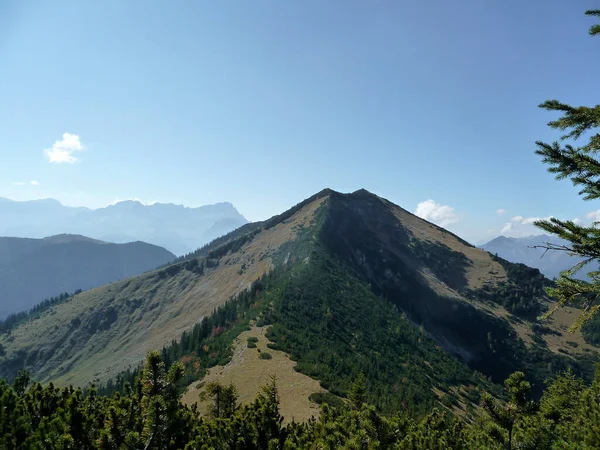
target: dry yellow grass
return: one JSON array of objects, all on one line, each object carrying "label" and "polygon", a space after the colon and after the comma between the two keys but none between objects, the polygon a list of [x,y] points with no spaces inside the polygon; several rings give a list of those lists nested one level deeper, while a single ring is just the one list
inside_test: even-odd
[{"label": "dry yellow grass", "polygon": [[[547,334],[543,336],[546,343],[551,350],[556,352],[560,349],[569,353],[582,353],[585,351],[590,351],[597,352],[599,348],[586,344],[580,331],[568,332],[569,328],[574,322],[578,315],[581,314],[581,310],[567,306],[556,311],[550,319],[548,325],[562,333],[560,336],[552,334]],[[576,343],[576,346],[571,345],[566,342]]]},{"label": "dry yellow grass", "polygon": [[[241,333],[234,345],[234,355],[231,361],[225,366],[219,366],[212,368],[202,381],[204,383],[195,382],[190,385],[183,396],[182,403],[189,405],[197,403],[201,412],[206,413],[210,401],[200,402],[198,397],[207,383],[216,382],[225,385],[233,384],[238,391],[240,403],[250,403],[260,391],[261,387],[270,382],[271,375],[276,376],[281,402],[280,410],[285,422],[295,421],[302,422],[319,415],[319,406],[309,400],[309,395],[315,392],[326,392],[320,387],[319,382],[294,370],[295,363],[289,359],[285,353],[267,348],[268,339],[264,336],[265,327],[254,327],[249,331]],[[258,337],[257,348],[247,348],[247,337]],[[260,352],[267,352],[272,355],[272,359],[259,359]]]},{"label": "dry yellow grass", "polygon": [[469,289],[478,289],[489,283],[495,284],[506,279],[506,273],[503,267],[498,263],[494,261],[488,253],[480,249],[465,244],[447,231],[433,224],[426,222],[405,210],[393,204],[392,209],[393,214],[399,219],[403,226],[411,232],[415,238],[445,245],[454,251],[462,253],[471,261],[471,265],[467,269],[466,277]]},{"label": "dry yellow grass", "polygon": [[[430,223],[426,222],[405,210],[395,205],[390,204],[393,213],[403,225],[415,238],[445,245],[454,251],[462,253],[471,261],[467,269],[466,276],[469,289],[478,289],[486,285],[493,285],[506,280],[506,272],[502,265],[492,259],[489,253],[477,248],[466,245],[448,232]],[[573,323],[577,313],[576,309],[566,307],[556,313],[547,325],[551,328],[562,333],[560,336],[553,334],[545,334],[543,338],[551,351],[565,353],[572,355],[588,351],[598,352],[597,348],[585,343],[580,332],[571,333],[567,331],[569,325]],[[499,317],[506,319],[526,345],[531,346],[534,342],[530,324],[519,320],[502,306],[470,301],[464,298],[438,279],[428,270],[421,273],[429,286],[439,294],[448,297],[455,298],[459,297],[479,308]],[[576,343],[574,347],[567,342]]]},{"label": "dry yellow grass", "polygon": [[[42,364],[36,367],[34,375],[37,380],[84,386],[92,380],[102,382],[112,378],[124,369],[136,367],[144,358],[148,350],[159,348],[175,339],[230,298],[245,289],[255,280],[270,270],[273,256],[283,244],[294,240],[299,229],[309,226],[317,210],[329,197],[323,197],[305,206],[288,219],[268,230],[263,230],[234,254],[224,255],[216,268],[206,270],[203,276],[184,270],[176,275],[158,280],[154,272],[82,293],[69,302],[53,307],[42,316],[15,329],[10,336],[0,336],[0,342],[11,356],[22,350]],[[413,215],[399,207],[388,203],[391,211],[404,227],[418,239],[439,243],[465,255],[470,261],[466,276],[469,288],[477,289],[487,284],[495,284],[506,279],[504,268],[492,259],[488,253],[465,244],[448,232]],[[566,331],[567,324],[572,322],[574,314],[567,309],[555,316],[550,326],[562,332],[562,336],[550,335],[544,336],[549,348],[556,352],[566,350],[571,356],[583,351],[596,349],[584,343],[580,333],[571,334]],[[511,319],[511,314],[503,308],[466,299],[443,283],[431,271],[423,270],[424,280],[440,295],[458,298],[499,317]],[[106,330],[88,333],[75,333],[84,329],[71,322],[79,318],[87,319],[111,306],[119,310],[118,320]],[[532,344],[531,330],[528,324],[508,320],[526,344]],[[273,360],[260,360],[263,367],[275,366]],[[126,306],[130,301],[141,302],[141,306],[132,308]],[[419,269],[418,262],[406,261]],[[301,415],[287,412],[298,419]],[[576,343],[574,348],[568,341]]]},{"label": "dry yellow grass", "polygon": [[[328,197],[324,197],[307,205],[287,220],[257,235],[234,255],[225,255],[216,268],[206,270],[203,277],[185,270],[172,277],[158,280],[150,273],[82,293],[69,302],[58,305],[41,317],[15,329],[10,339],[0,336],[0,341],[11,354],[24,349],[27,353],[36,352],[48,355],[43,358],[44,365],[36,369],[35,377],[41,381],[53,381],[61,385],[84,386],[91,381],[102,382],[108,380],[127,368],[134,368],[142,361],[149,350],[159,348],[175,339],[233,296],[247,288],[254,281],[270,270],[272,264],[271,257],[283,243],[294,240],[299,229],[310,224],[315,212]],[[72,319],[88,317],[110,306],[124,311],[110,329],[95,333],[83,340],[72,340]],[[143,306],[134,311],[128,311],[123,304],[133,299],[143,299]]]}]

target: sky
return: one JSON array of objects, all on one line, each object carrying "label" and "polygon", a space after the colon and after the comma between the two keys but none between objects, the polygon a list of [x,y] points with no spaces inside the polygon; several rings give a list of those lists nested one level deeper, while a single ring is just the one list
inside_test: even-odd
[{"label": "sky", "polygon": [[366,0],[238,1],[234,2],[105,0],[101,2],[8,0],[0,3],[0,196],[20,200],[54,197],[66,205],[100,207],[125,199],[197,206],[229,200],[250,220],[261,220],[283,211],[326,187],[347,193],[362,187],[453,231],[473,243],[482,243],[500,234],[517,237],[538,233],[532,219],[552,216],[586,222],[600,218],[600,203],[583,201],[569,181],[556,181],[534,153],[536,140],[552,141],[559,136],[545,125],[556,116],[537,107],[542,101],[555,98],[574,105],[594,105],[600,71],[600,41],[586,34],[594,21],[583,12],[598,6],[591,0],[420,1]]}]

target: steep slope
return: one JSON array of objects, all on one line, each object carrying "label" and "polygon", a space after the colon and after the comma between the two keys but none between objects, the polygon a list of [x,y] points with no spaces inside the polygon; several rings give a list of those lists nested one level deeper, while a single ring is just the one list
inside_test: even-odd
[{"label": "steep slope", "polygon": [[97,209],[67,207],[52,199],[18,202],[4,199],[0,204],[0,216],[3,220],[0,224],[0,235],[35,238],[61,233],[80,234],[102,240],[118,243],[142,241],[164,247],[178,255],[186,254],[211,241],[239,227],[247,222],[231,203],[226,202],[194,208],[190,208],[180,205],[156,203],[151,205],[145,205],[137,201],[125,201]]},{"label": "steep slope", "polygon": [[255,280],[271,270],[285,245],[294,240],[298,229],[308,225],[324,198],[319,198],[309,203],[286,221],[257,234],[251,232],[247,241],[233,252],[226,254],[219,247],[207,257],[189,260],[127,280],[81,293],[67,302],[53,307],[42,316],[23,324],[12,331],[10,339],[3,338],[1,342],[9,351],[8,360],[0,368],[5,376],[22,364],[31,368],[38,378],[44,380],[54,379],[66,383],[85,384],[94,378],[105,380],[130,367],[135,367],[149,349],[159,348],[176,338],[234,295],[244,290]]},{"label": "steep slope", "polygon": [[[134,369],[148,349],[166,347],[162,353],[168,361],[185,360],[191,379],[200,379],[207,368],[232,360],[231,342],[254,321],[268,327],[267,336],[276,348],[290,355],[299,371],[319,380],[323,388],[343,397],[360,371],[367,376],[370,399],[385,409],[426,407],[437,399],[465,412],[468,402],[477,402],[481,387],[493,388],[477,371],[498,381],[517,368],[530,373],[539,389],[545,377],[568,366],[585,373],[592,348],[584,344],[571,347],[558,322],[539,326],[531,321],[549,303],[542,288],[550,282],[536,270],[506,262],[472,246],[452,234],[364,190],[347,195],[325,190],[269,221],[250,224],[170,266],[132,279],[83,293],[18,326],[0,340],[5,352],[0,369],[6,376],[23,366],[31,369],[38,379],[83,385],[91,380],[106,381],[125,369]],[[125,372],[117,384],[131,376]]]},{"label": "steep slope", "polygon": [[[511,262],[524,264],[530,267],[537,268],[547,277],[551,279],[559,276],[560,272],[568,269],[582,261],[582,259],[561,251],[546,251],[541,248],[532,248],[536,246],[542,246],[548,243],[559,245],[564,245],[566,242],[554,236],[541,235],[518,238],[512,238],[500,236],[481,246],[481,248],[487,251]],[[588,266],[582,271],[576,274],[576,278],[583,279],[587,279],[587,273],[592,270],[596,270],[593,266]]]},{"label": "steep slope", "polygon": [[0,237],[0,318],[28,309],[46,298],[53,297],[65,292],[72,292],[78,289],[89,289],[136,275],[155,268],[175,258],[173,254],[160,247],[140,242],[125,244],[113,244],[75,235],[59,235],[41,239],[29,239]]}]

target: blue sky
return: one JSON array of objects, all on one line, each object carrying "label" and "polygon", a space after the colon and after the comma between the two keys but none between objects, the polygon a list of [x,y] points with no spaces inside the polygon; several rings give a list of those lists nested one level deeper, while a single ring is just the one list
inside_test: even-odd
[{"label": "blue sky", "polygon": [[418,1],[239,1],[235,2],[106,0],[101,2],[21,1],[0,2],[0,196],[19,200],[54,197],[66,204],[99,207],[120,199],[182,203],[191,206],[230,200],[249,220],[263,219],[284,210],[325,187],[343,191],[366,188],[477,243],[500,234],[521,235],[534,233],[529,218],[551,216],[586,219],[600,205],[580,200],[569,181],[556,182],[534,154],[534,141],[557,137],[544,125],[553,117],[536,106],[551,97],[574,104],[596,104],[600,41],[586,34],[593,21],[582,13],[598,4],[592,0]]}]

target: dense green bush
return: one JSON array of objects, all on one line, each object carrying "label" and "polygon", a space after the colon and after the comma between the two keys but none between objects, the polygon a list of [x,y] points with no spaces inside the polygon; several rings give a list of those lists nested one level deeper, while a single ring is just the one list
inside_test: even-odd
[{"label": "dense green bush", "polygon": [[581,331],[584,338],[586,342],[592,345],[600,346],[600,314],[596,314],[596,315],[582,325]]},{"label": "dense green bush", "polygon": [[179,384],[184,375],[184,367],[178,363],[167,369],[158,352],[150,352],[144,366],[133,385],[126,384],[122,393],[106,396],[99,395],[93,387],[85,393],[71,387],[60,389],[52,385],[30,384],[29,374],[21,372],[12,385],[0,380],[0,448],[4,450],[38,449],[61,450],[100,450],[137,449],[141,450],[260,449],[366,449],[389,448],[410,450],[449,449],[500,449],[511,448],[548,450],[562,448],[600,449],[600,371],[593,385],[588,386],[569,372],[551,380],[539,403],[529,400],[530,386],[522,373],[514,373],[506,382],[506,403],[486,395],[476,419],[469,423],[453,416],[450,412],[432,408],[419,420],[401,410],[385,416],[353,394],[347,404],[328,393],[313,393],[310,398],[322,404],[320,417],[302,424],[294,422],[284,425],[279,410],[280,399],[275,378],[264,387],[253,402],[239,406],[235,387],[212,383],[206,387],[206,397],[211,402],[208,416],[201,416],[196,406],[188,407],[181,404]]}]

